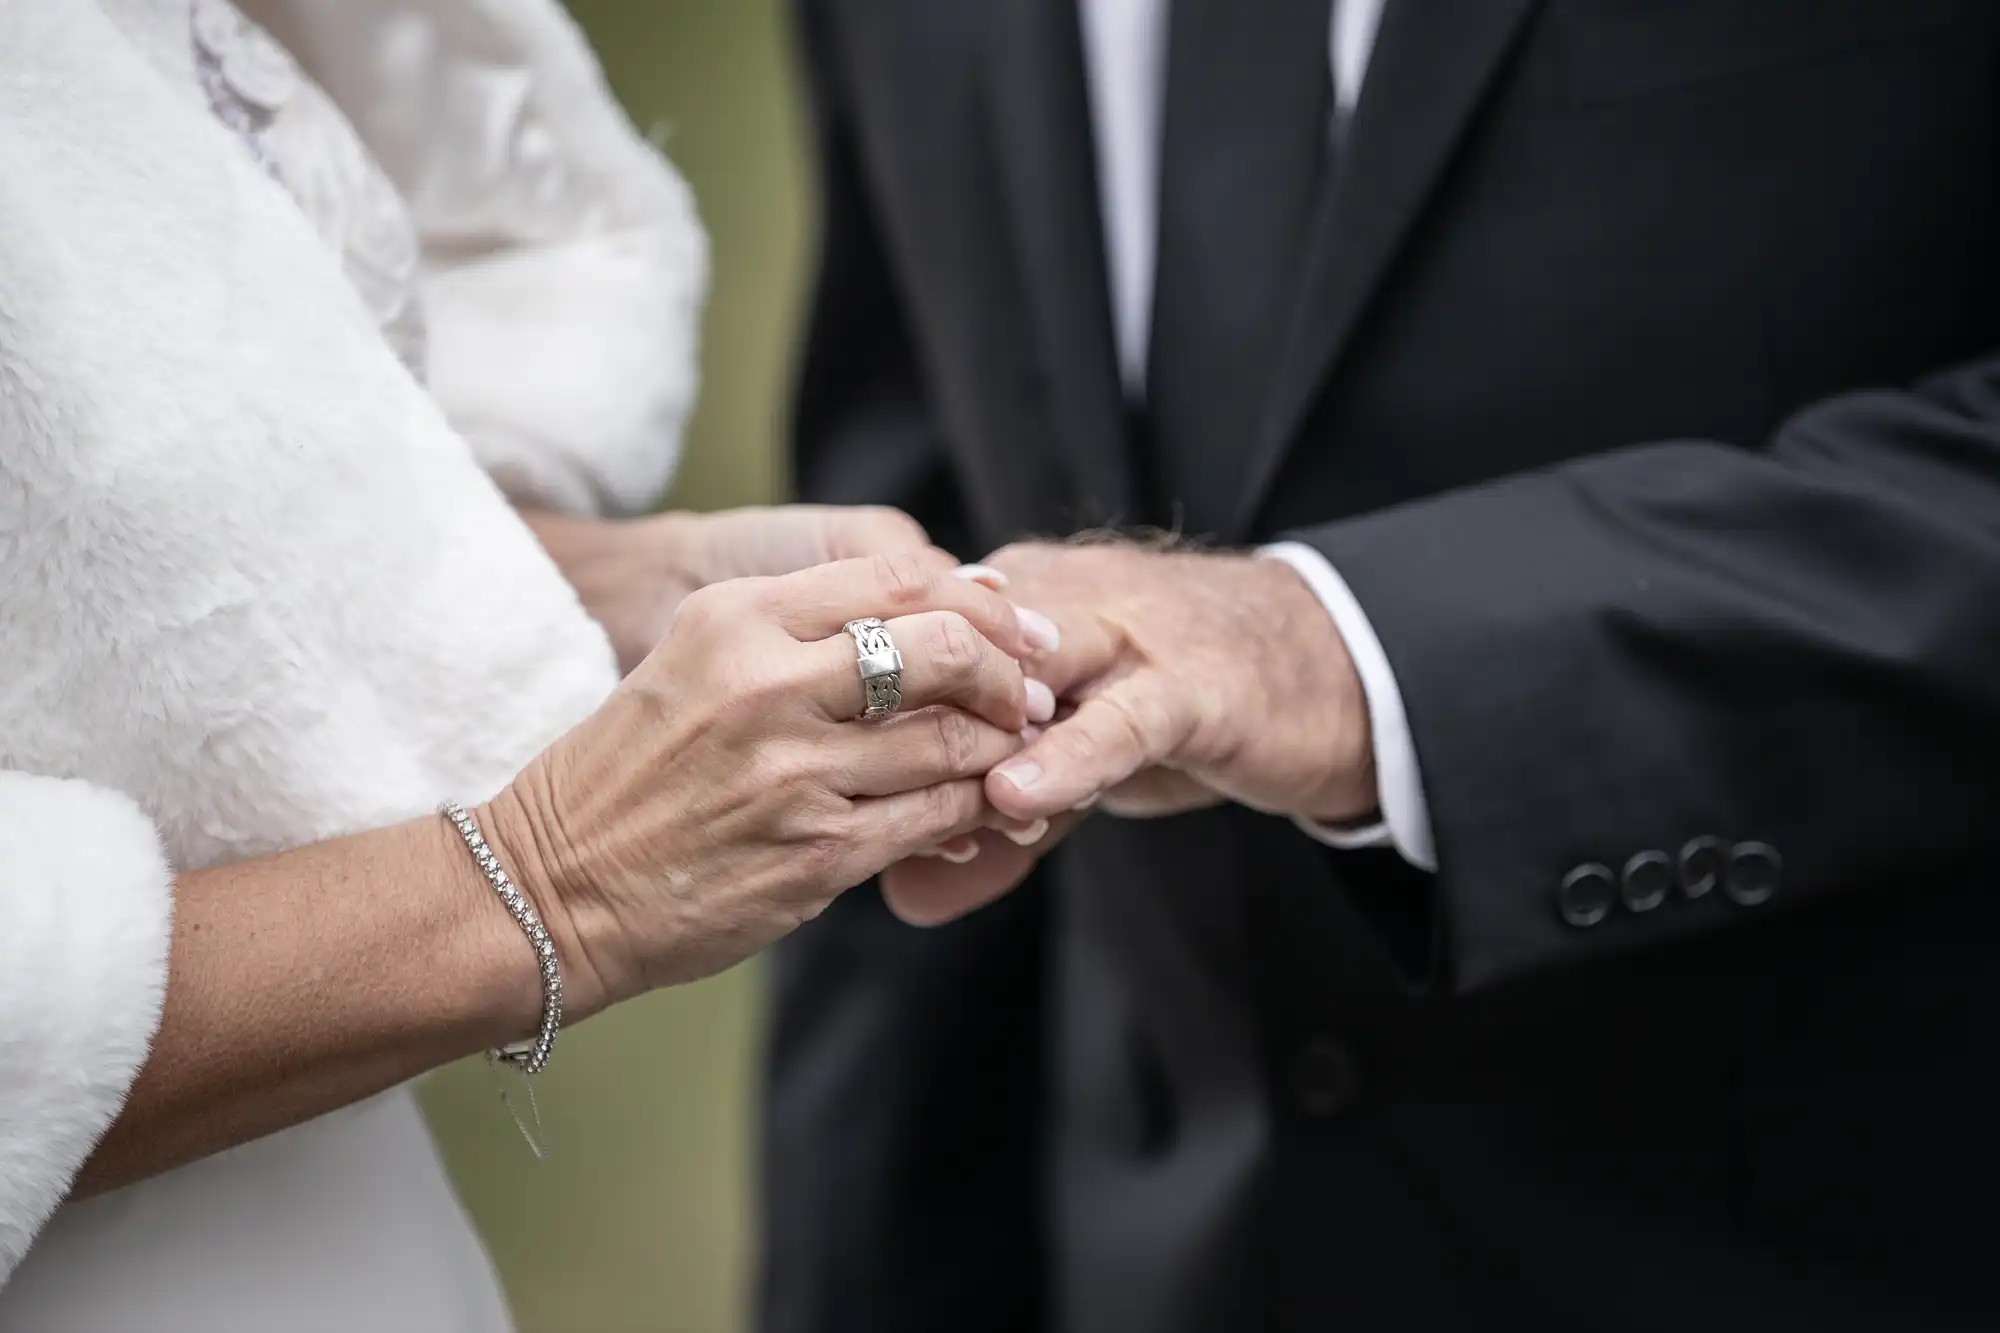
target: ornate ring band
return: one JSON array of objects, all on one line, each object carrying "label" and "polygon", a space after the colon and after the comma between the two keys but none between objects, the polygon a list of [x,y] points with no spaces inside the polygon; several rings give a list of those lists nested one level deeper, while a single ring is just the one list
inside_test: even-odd
[{"label": "ornate ring band", "polygon": [[865,700],[863,718],[875,718],[897,713],[902,701],[901,678],[903,662],[885,625],[877,618],[865,618],[848,622],[843,628],[856,641],[859,669]]}]

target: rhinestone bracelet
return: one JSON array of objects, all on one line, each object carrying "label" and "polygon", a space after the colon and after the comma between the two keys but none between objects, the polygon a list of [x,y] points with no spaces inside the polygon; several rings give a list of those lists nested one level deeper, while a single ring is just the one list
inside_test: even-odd
[{"label": "rhinestone bracelet", "polygon": [[456,802],[445,802],[438,809],[456,828],[481,870],[531,944],[538,959],[543,999],[539,1027],[535,1037],[497,1048],[488,1055],[528,1076],[539,1074],[546,1065],[562,1020],[563,985],[553,941],[531,903],[521,894],[464,807]]}]

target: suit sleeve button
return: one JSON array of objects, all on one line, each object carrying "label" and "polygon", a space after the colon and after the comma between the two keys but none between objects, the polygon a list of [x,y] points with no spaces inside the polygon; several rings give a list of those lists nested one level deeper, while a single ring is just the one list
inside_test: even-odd
[{"label": "suit sleeve button", "polygon": [[1580,928],[1594,927],[1608,916],[1617,897],[1617,883],[1609,867],[1595,863],[1588,863],[1574,868],[1563,878],[1557,892],[1557,904],[1562,918],[1571,925]]},{"label": "suit sleeve button", "polygon": [[1747,906],[1760,905],[1770,900],[1778,890],[1782,868],[1782,859],[1777,851],[1766,843],[1750,841],[1739,843],[1731,849],[1723,885],[1725,893],[1737,904]]},{"label": "suit sleeve button", "polygon": [[1629,910],[1636,913],[1651,912],[1665,901],[1675,881],[1674,863],[1664,852],[1651,850],[1638,853],[1629,859],[1624,866],[1621,887],[1622,899]]},{"label": "suit sleeve button", "polygon": [[1710,835],[1690,839],[1679,852],[1679,882],[1682,895],[1691,900],[1700,899],[1716,888],[1723,878],[1727,860],[1723,841]]}]

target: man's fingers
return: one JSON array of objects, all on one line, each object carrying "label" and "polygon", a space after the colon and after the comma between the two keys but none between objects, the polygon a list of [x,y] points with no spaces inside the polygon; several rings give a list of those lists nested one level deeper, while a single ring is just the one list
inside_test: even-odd
[{"label": "man's fingers", "polygon": [[1021,884],[1041,857],[1056,846],[1080,818],[1067,814],[1052,821],[1045,834],[1032,846],[1022,847],[997,830],[983,829],[973,835],[979,852],[968,861],[954,862],[935,857],[921,857],[901,862],[882,873],[881,890],[886,904],[899,919],[916,926],[940,926],[985,906]]},{"label": "man's fingers", "polygon": [[1019,755],[996,768],[986,779],[987,796],[1002,814],[1018,820],[1051,817],[1074,810],[1086,800],[1171,757],[1185,740],[1189,724],[1180,709],[1149,672],[1118,682],[1084,700],[1067,719],[1054,723]]},{"label": "man's fingers", "polygon": [[1062,627],[1060,646],[1035,656],[1029,672],[1061,696],[1075,694],[1103,680],[1122,661],[1127,645],[1124,633],[1099,613],[1106,597],[1106,550],[1048,543],[1024,543],[1000,549],[977,566],[969,566],[960,574],[981,581],[996,573],[1009,596],[1044,613]]},{"label": "man's fingers", "polygon": [[1062,628],[1060,643],[1055,649],[1038,653],[1023,664],[1032,677],[1048,686],[1059,699],[1077,694],[1102,681],[1124,662],[1126,645],[1123,636],[1084,601],[1072,599],[1054,578],[1035,583],[1015,583],[1009,593],[1045,610]]}]

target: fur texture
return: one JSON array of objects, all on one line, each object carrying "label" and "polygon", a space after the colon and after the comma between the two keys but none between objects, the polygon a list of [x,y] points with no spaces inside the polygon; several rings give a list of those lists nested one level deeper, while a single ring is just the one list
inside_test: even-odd
[{"label": "fur texture", "polygon": [[0,913],[8,925],[0,940],[0,1134],[0,1281],[11,1271],[67,1189],[72,1175],[115,1114],[142,1060],[157,1021],[164,983],[171,896],[169,870],[152,825],[129,799],[89,784],[0,772]]},{"label": "fur texture", "polygon": [[[0,969],[0,1280],[56,1203],[129,1085],[157,1019],[168,933],[167,861],[183,871],[424,814],[443,796],[482,800],[601,699],[616,678],[608,645],[438,406],[390,351],[354,291],[284,192],[90,2],[13,0],[0,4],[0,308],[0,772]],[[663,477],[672,390],[641,376],[638,405],[553,403],[619,395],[608,379],[542,377],[538,412],[529,397],[544,355],[526,334],[536,260],[465,307],[514,308],[526,351],[474,350],[495,377],[523,385],[495,413],[553,475],[579,477],[574,494],[629,503]],[[304,1176],[286,1183],[257,1243],[312,1245],[321,1189]],[[78,1272],[108,1272],[123,1261],[108,1233],[76,1225],[61,1237]],[[190,1265],[227,1264],[233,1241],[193,1219],[170,1239]],[[229,1154],[124,1193],[184,1187],[190,1172],[229,1188]],[[383,1228],[399,1225],[393,1181],[344,1180],[342,1194],[382,1189]],[[597,293],[616,295],[620,244],[604,241]],[[283,1160],[282,1136],[256,1147],[267,1174]],[[433,332],[450,364],[455,315]],[[555,302],[581,320],[586,289]],[[658,321],[622,326],[630,336],[659,333]]]},{"label": "fur texture", "polygon": [[709,275],[706,242],[689,188],[635,132],[610,95],[584,37],[558,4],[505,0],[242,0],[242,7],[285,44],[334,98],[408,203],[424,253],[423,303],[432,335],[428,371],[432,392],[502,487],[519,499],[577,512],[633,513],[652,505],[667,481],[674,450],[696,398],[699,319]]}]

